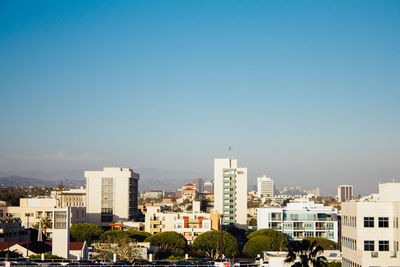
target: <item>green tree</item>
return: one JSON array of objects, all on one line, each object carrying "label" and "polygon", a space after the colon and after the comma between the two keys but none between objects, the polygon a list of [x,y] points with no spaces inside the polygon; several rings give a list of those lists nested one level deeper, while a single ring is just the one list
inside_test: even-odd
[{"label": "green tree", "polygon": [[[278,251],[287,250],[288,240],[287,236],[284,234],[273,229],[260,229],[248,235],[247,237],[249,240],[248,242],[252,239],[259,236],[266,236],[269,238],[267,239],[261,239],[265,241],[267,240],[269,244],[267,247],[272,251]],[[262,242],[260,238],[258,242]]]},{"label": "green tree", "polygon": [[325,257],[320,255],[322,254],[323,250],[322,246],[317,245],[316,241],[311,242],[308,240],[304,239],[301,241],[291,241],[288,246],[289,251],[285,260],[286,263],[293,263],[292,267],[310,267],[308,266],[318,267],[327,266],[327,261]]},{"label": "green tree", "polygon": [[87,223],[78,223],[80,224],[75,224],[71,226],[70,231],[70,236],[72,241],[77,241],[81,242],[85,241],[90,245],[93,241],[98,239],[103,232],[102,228],[96,225],[91,224]]},{"label": "green tree", "polygon": [[114,243],[113,242],[95,243],[94,246],[99,254],[101,258],[111,259],[114,253],[115,254],[116,254],[118,260],[133,260],[139,256],[139,251],[135,243],[133,241],[132,243],[126,235],[117,240],[119,241]]},{"label": "green tree", "polygon": [[243,253],[249,257],[256,257],[258,253],[259,254],[262,254],[263,251],[279,251],[283,249],[278,245],[280,244],[275,243],[273,237],[269,235],[261,235],[253,238],[247,241],[243,248]]},{"label": "green tree", "polygon": [[[195,238],[192,247],[197,250],[203,252],[205,256],[215,259],[220,257],[221,231],[217,230],[212,230],[214,231],[209,231],[202,234]],[[235,257],[239,254],[238,243],[235,237],[226,231],[222,231],[223,243],[223,254],[228,257]]]},{"label": "green tree", "polygon": [[320,246],[324,249],[322,250],[334,250],[335,248],[335,243],[332,241],[328,239],[321,237],[307,237],[306,240],[309,240],[311,244],[312,243],[315,241],[317,246],[319,245]]},{"label": "green tree", "polygon": [[117,243],[121,240],[128,238],[128,236],[127,232],[120,230],[109,230],[102,233],[99,238],[99,242],[104,243]]},{"label": "green tree", "polygon": [[53,228],[52,227],[52,220],[46,217],[45,217],[41,219],[40,223],[45,235],[47,235],[47,229]]},{"label": "green tree", "polygon": [[253,218],[249,221],[249,226],[257,226],[257,219]]},{"label": "green tree", "polygon": [[129,238],[133,241],[140,242],[142,242],[148,237],[152,235],[150,233],[136,230],[127,230],[126,233]]},{"label": "green tree", "polygon": [[203,212],[207,212],[207,208],[211,206],[210,203],[209,199],[205,198],[204,198],[200,200],[200,210]]},{"label": "green tree", "polygon": [[179,256],[184,255],[187,246],[187,242],[185,238],[181,235],[173,231],[168,231],[155,234],[146,238],[144,242],[150,242],[152,245],[157,247],[157,250],[155,254],[156,258],[163,259],[167,258],[172,255],[175,256]]}]

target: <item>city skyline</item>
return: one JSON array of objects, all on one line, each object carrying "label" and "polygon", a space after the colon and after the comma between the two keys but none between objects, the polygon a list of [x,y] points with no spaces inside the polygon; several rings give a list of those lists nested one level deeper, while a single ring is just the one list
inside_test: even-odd
[{"label": "city skyline", "polygon": [[0,10],[0,97],[3,101],[0,116],[0,172],[45,171],[72,169],[100,169],[105,166],[164,169],[175,171],[191,171],[202,174],[205,179],[212,178],[212,159],[228,156],[228,147],[233,146],[232,155],[248,168],[249,181],[264,174],[272,177],[277,184],[289,184],[335,190],[339,184],[353,184],[356,195],[374,192],[377,183],[399,178],[400,168],[400,120],[400,70],[399,1],[347,1],[342,3],[302,2],[236,2],[182,2],[168,1],[124,2],[1,1]]}]

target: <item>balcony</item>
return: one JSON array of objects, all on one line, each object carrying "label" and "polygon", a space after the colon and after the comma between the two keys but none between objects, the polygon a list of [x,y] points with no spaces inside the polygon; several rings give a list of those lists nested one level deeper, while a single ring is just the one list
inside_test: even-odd
[{"label": "balcony", "polygon": [[236,177],[236,174],[232,173],[225,173],[224,172],[223,177]]},{"label": "balcony", "polygon": [[159,220],[151,220],[150,223],[150,225],[159,225],[163,223]]},{"label": "balcony", "polygon": [[223,210],[224,212],[227,211],[236,211],[236,208],[224,208]]},{"label": "balcony", "polygon": [[304,230],[304,227],[294,227],[294,230]]},{"label": "balcony", "polygon": [[235,196],[231,196],[225,197],[225,195],[223,199],[226,200],[236,200],[236,197]]},{"label": "balcony", "polygon": [[224,189],[236,189],[236,186],[234,185],[224,185]]},{"label": "balcony", "polygon": [[326,227],[322,226],[323,227],[319,226],[321,227],[316,226],[315,229],[318,230],[326,230]]}]

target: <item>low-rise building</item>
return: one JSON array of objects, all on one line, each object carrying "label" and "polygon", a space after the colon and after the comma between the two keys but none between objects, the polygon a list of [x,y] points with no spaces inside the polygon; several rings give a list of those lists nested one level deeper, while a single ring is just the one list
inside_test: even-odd
[{"label": "low-rise building", "polygon": [[162,212],[160,206],[149,206],[146,213],[145,220],[145,231],[153,234],[161,232],[171,231],[175,231],[181,234],[186,238],[189,243],[193,242],[194,238],[200,234],[207,231],[219,229],[215,226],[218,226],[218,215],[212,216],[213,213],[204,213],[200,212],[184,213]]},{"label": "low-rise building", "polygon": [[395,266],[400,266],[399,244],[400,240],[399,218],[400,216],[400,183],[384,183],[379,185],[379,194],[373,196],[369,198],[363,198],[363,201],[350,201],[342,203],[342,250],[343,254],[342,267],[380,266],[382,267]]},{"label": "low-rise building", "polygon": [[82,187],[78,189],[72,189],[60,191],[52,191],[50,197],[56,199],[56,203],[57,207],[62,207],[60,208],[69,207],[85,207],[86,205],[86,191],[87,190]]},{"label": "low-rise building", "polygon": [[[26,228],[32,227],[42,221],[43,217],[51,221],[53,218],[53,214],[54,210],[57,206],[57,200],[53,198],[20,198],[20,206],[12,206],[0,207],[0,217],[15,217],[20,218],[22,225]],[[71,213],[71,224],[82,223],[86,222],[86,207],[71,207],[70,211]],[[46,230],[46,235],[51,237],[52,229],[50,228]]]},{"label": "low-rise building", "polygon": [[12,217],[10,218],[0,218],[0,242],[10,241],[11,242],[24,242],[29,241],[29,234],[28,230],[24,227],[22,226],[21,219],[19,218]]},{"label": "low-rise building", "polygon": [[257,213],[257,225],[258,229],[272,228],[286,234],[292,238],[292,239],[299,240],[309,237],[324,237],[336,243],[338,242],[338,228],[337,211],[334,207],[323,206],[323,204],[315,204],[314,202],[303,200],[296,200],[298,201],[289,202],[285,208],[258,208]]},{"label": "low-rise building", "polygon": [[183,199],[190,198],[188,199],[192,199],[196,198],[198,191],[197,193],[197,188],[195,184],[184,184],[186,185],[182,186],[181,192],[181,196]]}]

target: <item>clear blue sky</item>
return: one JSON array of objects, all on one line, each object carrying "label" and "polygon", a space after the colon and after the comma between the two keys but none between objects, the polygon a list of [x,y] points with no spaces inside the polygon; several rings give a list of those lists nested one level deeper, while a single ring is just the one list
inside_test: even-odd
[{"label": "clear blue sky", "polygon": [[76,168],[99,168],[105,165],[120,165],[133,168],[148,167],[176,170],[194,170],[211,176],[213,158],[227,156],[227,146],[233,146],[232,154],[239,159],[239,164],[249,168],[249,180],[265,173],[275,179],[277,184],[314,185],[332,189],[340,183],[354,183],[356,192],[374,192],[378,182],[400,176],[400,1],[51,1],[8,1],[0,0],[0,170],[42,170]]}]

